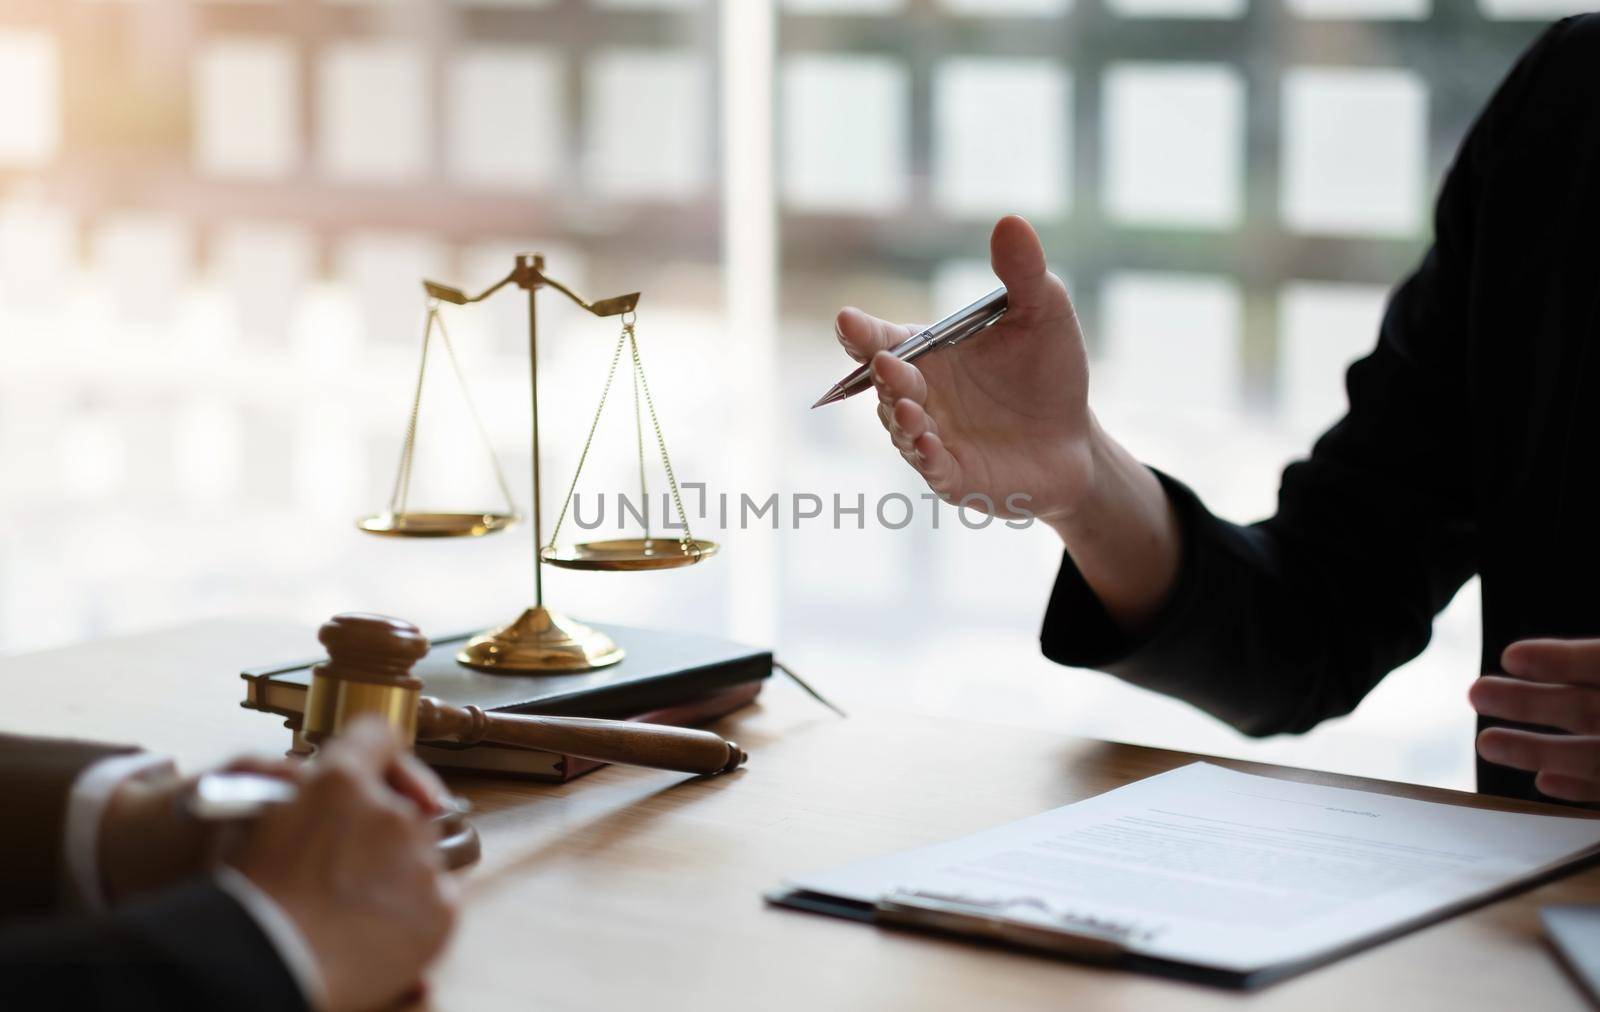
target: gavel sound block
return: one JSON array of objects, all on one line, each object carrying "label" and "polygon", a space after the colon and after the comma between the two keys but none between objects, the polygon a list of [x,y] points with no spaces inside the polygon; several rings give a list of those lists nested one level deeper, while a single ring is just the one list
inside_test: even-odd
[{"label": "gavel sound block", "polygon": [[304,736],[316,743],[361,714],[379,714],[408,741],[473,743],[486,742],[544,750],[596,761],[708,775],[727,773],[741,766],[748,756],[735,744],[705,730],[611,720],[491,713],[474,706],[458,707],[421,694],[423,683],[411,675],[411,669],[429,651],[429,642],[414,625],[403,620],[373,614],[351,613],[336,616],[321,627],[318,638],[328,652],[329,660],[313,668],[304,721]]}]

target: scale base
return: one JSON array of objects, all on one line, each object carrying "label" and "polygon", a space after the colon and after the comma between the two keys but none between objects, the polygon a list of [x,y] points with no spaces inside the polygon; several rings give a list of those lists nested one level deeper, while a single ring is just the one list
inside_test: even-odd
[{"label": "scale base", "polygon": [[584,671],[611,665],[623,659],[626,652],[603,633],[541,606],[526,609],[513,623],[474,638],[456,655],[457,661],[465,666],[487,672],[523,673]]}]

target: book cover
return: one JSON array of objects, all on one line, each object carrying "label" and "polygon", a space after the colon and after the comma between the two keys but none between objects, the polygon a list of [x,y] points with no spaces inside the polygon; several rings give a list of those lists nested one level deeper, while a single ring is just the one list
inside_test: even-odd
[{"label": "book cover", "polygon": [[[670,706],[722,689],[770,677],[772,669],[772,652],[706,635],[594,624],[626,649],[628,655],[616,665],[585,672],[534,674],[485,673],[456,663],[455,654],[476,632],[436,638],[429,652],[412,671],[424,684],[424,693],[458,706],[475,705],[487,711],[615,718],[625,718],[654,709]],[[248,669],[241,674],[247,685],[245,707],[297,718],[303,711],[313,665],[322,662],[319,658],[299,663]]]}]

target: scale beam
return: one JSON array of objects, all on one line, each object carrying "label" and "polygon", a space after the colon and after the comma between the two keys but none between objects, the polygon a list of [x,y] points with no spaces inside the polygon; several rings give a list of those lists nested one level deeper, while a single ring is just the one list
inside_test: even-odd
[{"label": "scale beam", "polygon": [[638,292],[615,296],[593,302],[588,301],[564,284],[548,276],[538,266],[523,263],[520,257],[519,262],[512,272],[476,296],[468,296],[463,290],[428,280],[422,282],[429,298],[456,305],[467,305],[483,301],[507,285],[514,283],[526,290],[547,286],[561,293],[578,306],[598,317],[618,316],[634,311],[641,296]]}]

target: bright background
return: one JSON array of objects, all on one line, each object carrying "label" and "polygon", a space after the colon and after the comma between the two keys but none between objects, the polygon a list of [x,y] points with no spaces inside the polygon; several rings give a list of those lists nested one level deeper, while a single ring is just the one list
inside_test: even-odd
[{"label": "bright background", "polygon": [[[1544,20],[1584,5],[1536,0],[879,0],[344,0],[4,0],[0,19],[0,652],[24,651],[215,615],[283,616],[311,627],[339,609],[388,610],[442,631],[509,619],[527,597],[529,530],[465,544],[368,540],[351,523],[386,503],[415,369],[424,276],[477,289],[505,274],[517,249],[545,251],[550,273],[594,297],[642,289],[639,336],[678,475],[718,493],[866,496],[867,527],[732,530],[696,525],[727,548],[714,563],[650,577],[552,573],[549,601],[582,617],[718,631],[765,644],[848,706],[888,705],[1452,786],[1471,785],[1470,717],[1463,694],[1479,663],[1476,586],[1449,607],[1426,654],[1387,680],[1356,713],[1301,738],[1251,743],[1182,705],[1040,659],[1036,631],[1060,552],[1047,530],[965,530],[949,511],[896,532],[875,527],[870,507],[882,493],[921,491],[861,401],[811,414],[805,407],[846,368],[829,323],[841,303],[925,322],[987,291],[986,231],[1002,212],[1028,214],[1072,289],[1092,342],[1095,409],[1140,456],[1191,481],[1219,513],[1245,521],[1270,512],[1279,468],[1342,410],[1341,369],[1371,345],[1385,292],[1421,254],[1435,185],[1476,110]],[[546,513],[558,506],[601,383],[616,330],[541,297]],[[524,506],[528,479],[525,334],[521,300],[511,294],[448,318],[475,396]],[[493,481],[458,393],[443,368],[429,381],[414,500],[444,507],[494,505]],[[634,435],[625,409],[602,425],[588,491],[630,489]]]}]

